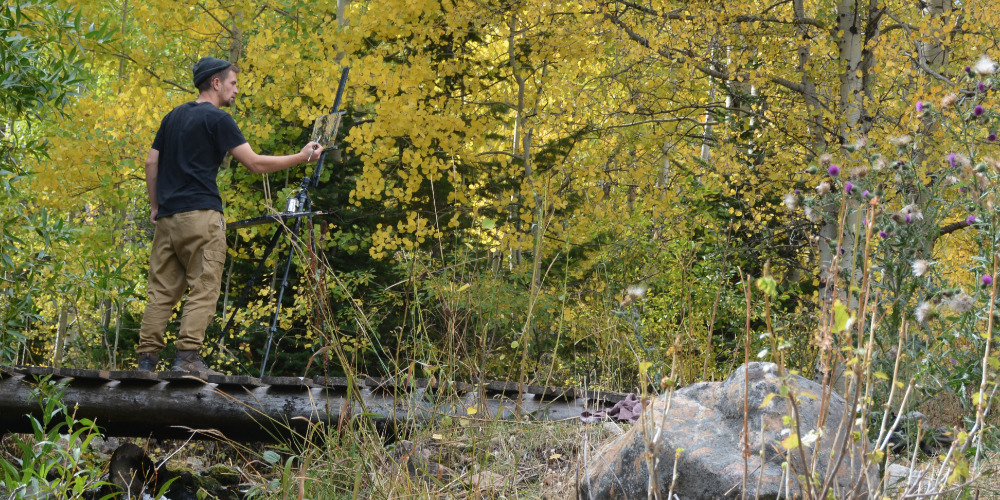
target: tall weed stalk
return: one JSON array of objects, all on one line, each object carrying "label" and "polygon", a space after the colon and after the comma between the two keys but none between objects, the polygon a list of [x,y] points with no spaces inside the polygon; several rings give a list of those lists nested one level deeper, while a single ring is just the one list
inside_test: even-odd
[{"label": "tall weed stalk", "polygon": [[[785,199],[790,208],[804,207],[806,217],[818,224],[836,228],[836,239],[818,242],[830,248],[831,261],[822,263],[821,322],[816,334],[823,385],[822,405],[825,409],[834,390],[842,394],[848,403],[838,429],[792,429],[798,438],[787,451],[812,454],[795,473],[805,498],[826,498],[833,490],[834,476],[841,466],[881,467],[883,482],[856,485],[852,493],[865,490],[903,499],[947,496],[980,488],[987,462],[996,455],[988,422],[1000,361],[992,347],[997,300],[996,285],[1000,221],[995,214],[1000,161],[988,154],[998,116],[990,107],[996,76],[969,72],[969,90],[943,97],[940,106],[916,103],[912,133],[892,138],[887,152],[862,140],[846,149],[840,158],[825,154],[811,170],[816,195],[790,194]],[[959,421],[920,418],[913,412],[943,395],[954,401],[964,416]],[[809,444],[832,439],[841,454],[823,476],[817,473],[819,444],[804,446],[810,433],[819,433]],[[940,129],[962,147],[954,151],[940,151],[933,132]],[[890,465],[906,466],[911,476],[891,485],[885,476]],[[763,277],[757,282],[760,289],[772,290]],[[782,367],[784,360],[775,352],[770,358]],[[930,449],[939,455],[932,460],[922,454]],[[858,443],[860,454],[851,453],[850,442]],[[974,250],[963,260],[963,248]],[[765,312],[771,316],[770,304],[765,301]]]}]

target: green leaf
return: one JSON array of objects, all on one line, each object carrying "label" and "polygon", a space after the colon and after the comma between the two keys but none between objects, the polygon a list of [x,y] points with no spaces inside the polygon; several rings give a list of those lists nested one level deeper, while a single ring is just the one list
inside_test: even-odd
[{"label": "green leaf", "polygon": [[766,294],[769,298],[775,298],[777,295],[777,282],[772,277],[768,276],[764,276],[756,280],[756,287]]},{"label": "green leaf", "polygon": [[955,464],[952,472],[947,480],[948,484],[955,484],[964,481],[969,475],[969,465],[967,461],[963,459],[958,459]]},{"label": "green leaf", "polygon": [[267,462],[271,464],[279,463],[277,462],[280,461],[280,455],[272,450],[267,450],[262,454],[262,458]]},{"label": "green leaf", "polygon": [[846,306],[839,300],[835,301],[833,308],[834,310],[834,321],[832,329],[833,333],[838,333],[842,332],[846,329],[848,321],[853,315],[849,313]]}]

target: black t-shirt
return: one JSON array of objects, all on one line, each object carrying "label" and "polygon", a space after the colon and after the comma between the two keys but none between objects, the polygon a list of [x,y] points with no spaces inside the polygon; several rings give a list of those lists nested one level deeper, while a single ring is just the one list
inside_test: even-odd
[{"label": "black t-shirt", "polygon": [[159,152],[156,194],[159,207],[157,218],[194,210],[208,209],[222,212],[222,202],[216,179],[219,168],[228,150],[247,142],[234,120],[228,113],[207,102],[188,102],[175,108],[164,117],[156,134],[152,147]]}]

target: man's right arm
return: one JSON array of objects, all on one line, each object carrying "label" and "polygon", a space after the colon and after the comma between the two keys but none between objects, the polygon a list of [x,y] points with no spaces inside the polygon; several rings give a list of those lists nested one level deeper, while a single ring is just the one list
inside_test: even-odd
[{"label": "man's right arm", "polygon": [[145,175],[147,191],[151,209],[150,220],[155,226],[156,218],[158,211],[158,201],[156,195],[156,189],[158,169],[158,165],[159,151],[151,148],[147,156],[145,163]]},{"label": "man's right arm", "polygon": [[230,150],[233,157],[254,173],[271,173],[286,169],[299,164],[318,160],[324,148],[317,142],[311,141],[296,154],[281,156],[259,155],[246,142]]}]

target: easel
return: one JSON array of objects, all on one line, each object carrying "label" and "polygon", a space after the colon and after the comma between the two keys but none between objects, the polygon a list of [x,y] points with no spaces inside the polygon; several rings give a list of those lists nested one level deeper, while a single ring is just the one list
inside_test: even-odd
[{"label": "easel", "polygon": [[270,351],[277,328],[283,297],[288,286],[288,277],[293,261],[295,245],[299,238],[303,219],[308,219],[310,223],[314,215],[323,214],[318,211],[312,211],[312,202],[309,196],[309,189],[318,186],[327,152],[336,149],[335,141],[343,113],[339,109],[347,80],[349,68],[343,68],[334,104],[330,113],[317,118],[314,125],[312,140],[318,142],[324,147],[311,176],[307,176],[301,181],[299,191],[289,198],[284,212],[237,221],[226,226],[231,229],[251,226],[265,223],[280,222],[259,261],[250,279],[233,308],[229,318],[220,335],[218,345],[220,349],[233,325],[235,314],[246,305],[248,296],[263,268],[266,260],[273,251],[286,226],[285,222],[293,221],[289,232],[291,239],[269,329],[261,370],[261,378],[265,374]]}]

